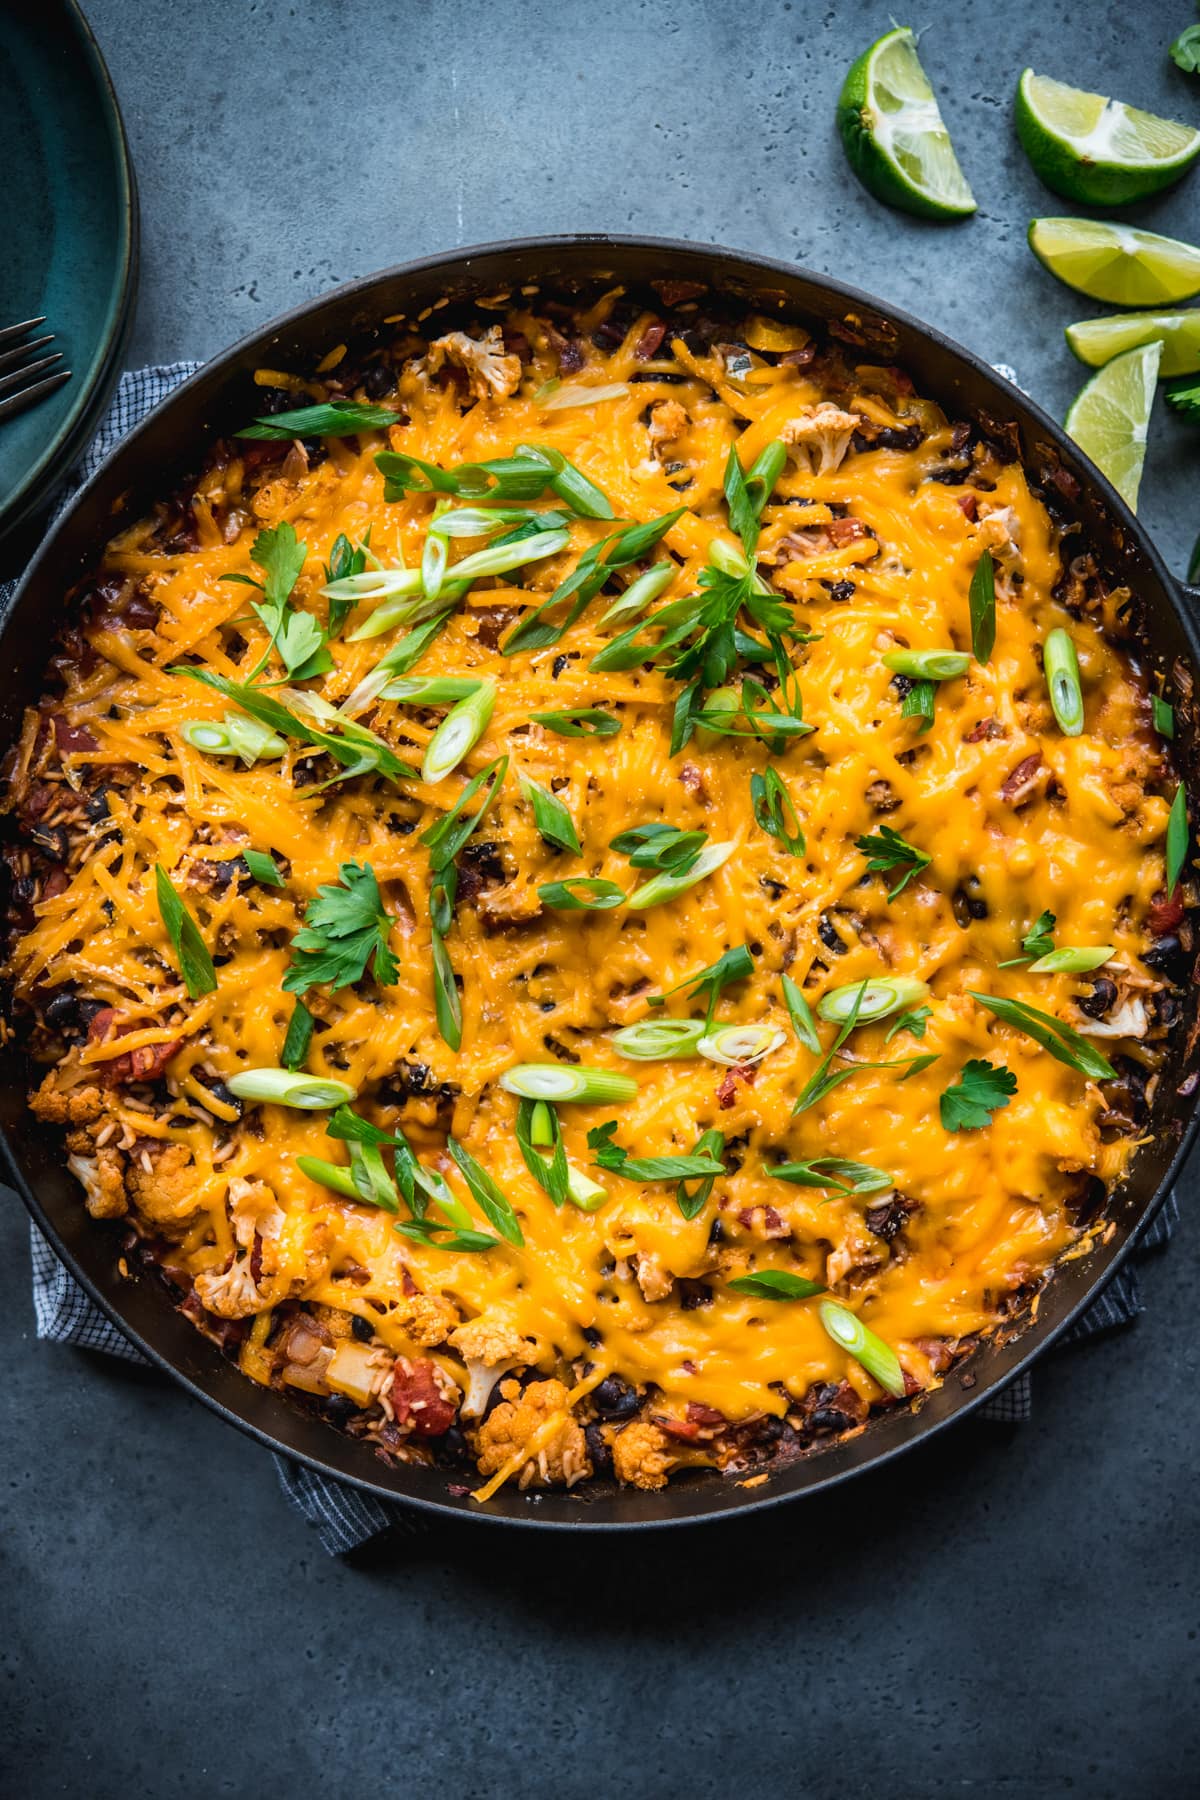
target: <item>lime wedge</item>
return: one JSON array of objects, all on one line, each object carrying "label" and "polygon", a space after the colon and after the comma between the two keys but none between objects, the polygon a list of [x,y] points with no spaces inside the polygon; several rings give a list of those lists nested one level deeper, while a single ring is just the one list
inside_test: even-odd
[{"label": "lime wedge", "polygon": [[1181,178],[1200,154],[1200,131],[1083,90],[1073,88],[1025,69],[1016,88],[1015,119],[1018,136],[1037,174],[1047,186],[1071,200],[1096,205],[1119,204],[1147,197]]},{"label": "lime wedge", "polygon": [[1184,374],[1200,370],[1200,308],[1179,312],[1140,312],[1110,315],[1076,323],[1066,328],[1065,335],[1070,348],[1081,361],[1093,367],[1101,366],[1122,352],[1155,342],[1162,345],[1161,374],[1165,376]]},{"label": "lime wedge", "polygon": [[1119,305],[1146,307],[1183,301],[1200,292],[1200,247],[1121,224],[1084,219],[1049,217],[1032,220],[1028,234],[1030,248],[1048,270],[1066,284],[1092,298]]},{"label": "lime wedge", "polygon": [[1136,509],[1162,345],[1156,342],[1126,352],[1105,365],[1084,387],[1069,410],[1064,424],[1068,433],[1113,484],[1132,510]]},{"label": "lime wedge", "polygon": [[961,218],[976,211],[976,203],[958,163],[932,89],[918,59],[915,36],[909,28],[896,28],[873,44],[849,69],[838,103],[837,122],[850,165],[867,190],[883,202],[919,216],[944,220]]}]

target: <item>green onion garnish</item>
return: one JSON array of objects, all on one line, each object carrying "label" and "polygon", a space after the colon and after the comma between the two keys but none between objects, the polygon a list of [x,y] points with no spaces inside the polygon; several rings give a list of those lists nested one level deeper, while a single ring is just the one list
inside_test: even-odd
[{"label": "green onion garnish", "polygon": [[823,1301],[818,1309],[821,1322],[831,1339],[850,1355],[887,1391],[897,1398],[903,1398],[905,1391],[904,1375],[895,1351],[848,1309],[832,1301]]},{"label": "green onion garnish", "polygon": [[677,874],[684,874],[694,866],[708,836],[703,830],[686,832],[670,824],[656,822],[637,826],[621,832],[610,841],[610,847],[627,857],[634,868],[654,868]]},{"label": "green onion garnish", "polygon": [[[693,1188],[689,1188],[687,1180],[681,1179],[676,1188],[676,1204],[683,1217],[690,1221],[701,1213],[709,1200],[717,1177],[717,1173],[709,1173],[701,1178]],[[723,1133],[715,1128],[703,1132],[693,1147],[692,1156],[698,1158],[709,1157],[724,1172],[722,1158],[726,1147]]]},{"label": "green onion garnish", "polygon": [[571,1102],[628,1101],[638,1093],[638,1082],[631,1077],[612,1070],[552,1063],[517,1064],[501,1075],[499,1084],[506,1091],[519,1097],[556,1103]]},{"label": "green onion garnish", "polygon": [[781,1047],[786,1040],[786,1033],[780,1028],[767,1025],[741,1025],[731,1024],[711,1029],[697,1041],[696,1049],[699,1055],[710,1061],[730,1067],[758,1062],[770,1053]]},{"label": "green onion garnish", "polygon": [[931,728],[935,714],[937,690],[937,684],[929,680],[918,680],[913,682],[903,699],[901,709],[901,717],[919,717],[923,722],[919,728],[919,733],[923,734]]},{"label": "green onion garnish", "polygon": [[531,562],[554,555],[566,547],[569,541],[569,532],[563,528],[521,538],[514,542],[490,546],[466,557],[448,571],[448,578],[456,584],[505,573]]},{"label": "green onion garnish", "polygon": [[195,921],[161,865],[155,864],[155,873],[158,907],[163,924],[174,950],[177,963],[189,997],[195,999],[216,990],[218,983],[212,958]]},{"label": "green onion garnish", "polygon": [[846,1193],[868,1194],[882,1191],[895,1185],[887,1172],[871,1165],[834,1157],[824,1157],[808,1161],[762,1165],[764,1173],[794,1185],[833,1189]]},{"label": "green onion garnish", "polygon": [[551,843],[578,856],[583,852],[574,822],[567,808],[555,794],[532,779],[521,775],[520,782],[523,795],[530,804],[533,811],[535,826],[542,837]]},{"label": "green onion garnish", "polygon": [[1030,965],[1028,972],[1032,974],[1068,973],[1073,974],[1085,973],[1100,967],[1115,954],[1113,946],[1082,947],[1078,946],[1063,946],[1044,955]]},{"label": "green onion garnish", "polygon": [[1174,707],[1160,696],[1156,695],[1151,699],[1153,724],[1160,735],[1169,740],[1173,740],[1175,735],[1175,714]]},{"label": "green onion garnish", "polygon": [[622,1055],[630,1059],[651,1061],[689,1058],[697,1054],[697,1047],[706,1030],[704,1020],[662,1018],[643,1021],[618,1030],[611,1040],[613,1047]]},{"label": "green onion garnish", "polygon": [[447,1143],[448,1152],[459,1168],[473,1197],[490,1224],[502,1237],[515,1246],[523,1246],[524,1239],[517,1216],[511,1204],[494,1180],[462,1145],[451,1136]]},{"label": "green onion garnish", "polygon": [[1064,629],[1057,628],[1047,635],[1043,652],[1044,672],[1052,708],[1061,730],[1067,736],[1079,736],[1084,724],[1084,707],[1077,654],[1072,639]]},{"label": "green onion garnish", "polygon": [[257,760],[265,758],[276,759],[286,754],[286,741],[270,729],[244,714],[226,713],[222,721],[187,721],[180,728],[182,736],[191,747],[208,754],[238,756],[248,768]]},{"label": "green onion garnish", "polygon": [[1038,1043],[1059,1061],[1094,1080],[1114,1079],[1116,1072],[1112,1066],[1086,1038],[1058,1018],[1020,1001],[1005,999],[968,989],[971,996],[1003,1022],[1010,1024]]},{"label": "green onion garnish", "polygon": [[678,565],[672,561],[656,563],[635,579],[619,598],[601,616],[597,623],[601,627],[627,623],[641,614],[647,606],[662,594],[678,572]]},{"label": "green onion garnish", "polygon": [[882,660],[888,669],[915,681],[943,682],[959,677],[970,667],[971,658],[968,654],[949,651],[919,651],[903,649],[885,654]]},{"label": "green onion garnish", "polygon": [[333,1079],[312,1077],[282,1068],[263,1067],[244,1070],[230,1077],[227,1082],[228,1089],[240,1099],[256,1102],[277,1104],[300,1110],[326,1110],[354,1100],[357,1090],[346,1083]]},{"label": "green onion garnish", "polygon": [[792,856],[802,856],[806,848],[805,838],[794,804],[782,779],[774,768],[768,768],[764,772],[752,774],[750,784],[753,816],[760,829],[779,840]]},{"label": "green onion garnish", "polygon": [[812,1011],[800,988],[788,974],[782,976],[782,992],[793,1029],[800,1043],[817,1055],[821,1055],[821,1045]]},{"label": "green onion garnish", "polygon": [[625,897],[622,889],[613,882],[600,878],[573,877],[560,881],[538,885],[538,894],[545,905],[555,910],[609,910],[623,903]]},{"label": "green onion garnish", "polygon": [[319,590],[322,595],[332,600],[349,602],[355,604],[363,600],[392,600],[417,594],[421,589],[420,571],[401,568],[377,568],[365,570],[328,582]]},{"label": "green onion garnish", "polygon": [[314,1031],[315,1019],[302,1000],[296,999],[280,1054],[281,1065],[286,1069],[293,1072],[301,1069],[307,1058]]},{"label": "green onion garnish", "polygon": [[615,518],[613,508],[606,495],[558,450],[550,447],[519,444],[516,448],[516,456],[543,460],[550,470],[548,487],[579,516],[606,521]]},{"label": "green onion garnish", "polygon": [[242,852],[242,857],[252,878],[262,885],[278,889],[284,888],[286,884],[277,864],[271,854],[251,849],[247,849]]},{"label": "green onion garnish", "polygon": [[732,1278],[727,1285],[732,1291],[755,1298],[779,1301],[792,1301],[805,1299],[826,1291],[824,1284],[780,1270],[763,1270],[750,1274]]},{"label": "green onion garnish", "polygon": [[1189,842],[1189,829],[1186,787],[1181,781],[1176,791],[1170,811],[1166,835],[1166,882],[1168,898],[1172,895],[1179,881],[1187,854]]},{"label": "green onion garnish", "polygon": [[383,429],[403,421],[400,412],[378,405],[352,402],[338,402],[312,405],[257,418],[251,425],[234,434],[241,439],[280,440],[296,438],[342,436]]},{"label": "green onion garnish", "polygon": [[609,1198],[608,1190],[575,1165],[567,1163],[567,1196],[578,1209],[588,1213],[596,1212]]},{"label": "green onion garnish", "polygon": [[912,1006],[926,999],[929,993],[928,984],[916,978],[899,977],[876,979],[845,984],[831,990],[818,1002],[817,1011],[822,1019],[843,1025],[853,1012],[857,1023],[862,1024],[883,1018],[898,1010]]},{"label": "green onion garnish", "polygon": [[973,655],[978,662],[985,664],[989,661],[994,647],[996,627],[996,615],[993,559],[990,551],[985,549],[974,571],[969,589],[969,609]]},{"label": "green onion garnish", "polygon": [[496,682],[489,680],[480,680],[475,692],[457,702],[439,726],[428,743],[422,765],[422,778],[427,782],[438,782],[453,771],[485,733],[494,709],[497,693]]},{"label": "green onion garnish", "polygon": [[605,737],[616,735],[621,730],[621,721],[599,708],[575,708],[556,711],[530,713],[531,720],[562,736],[573,738],[590,736]]},{"label": "green onion garnish", "polygon": [[479,677],[442,676],[423,679],[406,678],[387,681],[385,686],[378,691],[380,697],[415,706],[433,706],[455,703],[476,693],[481,685]]},{"label": "green onion garnish", "polygon": [[631,908],[644,909],[671,901],[713,873],[725,863],[736,847],[734,841],[707,845],[700,853],[694,864],[684,873],[661,872],[632,892],[627,900]]},{"label": "green onion garnish", "polygon": [[745,944],[725,952],[713,963],[687,976],[670,988],[661,993],[647,997],[647,1005],[662,1006],[669,997],[686,989],[690,999],[706,993],[710,1022],[719,996],[724,987],[752,975],[754,968],[754,958]]},{"label": "green onion garnish", "polygon": [[306,1155],[299,1155],[295,1158],[296,1166],[310,1179],[353,1201],[359,1201],[361,1197],[349,1167],[345,1165],[337,1165],[322,1159]]}]

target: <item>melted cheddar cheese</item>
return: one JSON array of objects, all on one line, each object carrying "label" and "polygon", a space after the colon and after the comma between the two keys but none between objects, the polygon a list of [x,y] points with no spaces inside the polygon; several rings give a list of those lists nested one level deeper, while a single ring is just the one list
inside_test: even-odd
[{"label": "melted cheddar cheese", "polygon": [[[1015,997],[1088,1030],[1077,1004],[1096,979],[1001,968],[1045,909],[1062,944],[1109,944],[1121,1003],[1160,985],[1138,960],[1163,874],[1164,769],[1142,678],[1119,643],[1119,598],[1099,586],[1083,609],[1056,598],[1064,563],[1056,531],[1018,463],[961,436],[895,372],[828,350],[806,361],[802,330],[752,320],[741,360],[647,308],[603,350],[590,337],[621,297],[609,295],[580,325],[586,360],[562,382],[620,390],[597,403],[550,409],[564,339],[530,303],[505,321],[522,358],[514,393],[476,393],[403,327],[388,357],[398,377],[391,430],[325,440],[324,454],[218,445],[179,518],[161,510],[110,543],[57,695],[30,719],[12,781],[18,804],[36,777],[56,790],[49,818],[103,783],[108,817],[82,825],[66,871],[12,945],[16,993],[33,1007],[67,986],[112,1010],[122,1035],[56,1045],[55,1093],[81,1092],[127,1051],[170,1049],[158,1088],[109,1082],[86,1162],[119,1149],[138,1228],[167,1240],[175,1279],[219,1277],[241,1253],[230,1188],[262,1183],[282,1215],[242,1367],[269,1380],[275,1306],[364,1321],[388,1355],[421,1356],[404,1298],[418,1292],[527,1341],[526,1365],[572,1390],[526,1445],[529,1472],[566,1416],[610,1373],[645,1393],[643,1421],[792,1416],[815,1384],[842,1383],[869,1405],[883,1392],[824,1332],[815,1301],[777,1303],[736,1293],[733,1275],[779,1268],[822,1282],[896,1349],[914,1392],[937,1378],[938,1350],[988,1331],[1078,1237],[1077,1202],[1090,1179],[1111,1185],[1128,1165],[1132,1137],[1106,1128],[1106,1093],[970,999],[971,989]],[[646,562],[669,555],[678,567],[663,603],[695,593],[714,544],[734,545],[721,485],[731,442],[744,465],[825,403],[852,417],[858,436],[818,453],[801,434],[764,516],[757,563],[811,640],[792,651],[811,733],[776,754],[757,738],[702,735],[668,753],[678,683],[651,662],[622,675],[588,671],[609,636],[597,619],[644,563],[627,568],[551,648],[506,657],[497,635],[614,526],[577,518],[563,554],[473,587],[416,672],[494,677],[499,699],[485,734],[456,773],[432,785],[368,775],[316,789],[304,745],[250,767],[190,748],[183,725],[226,712],[223,698],[171,670],[186,662],[243,681],[267,646],[242,585],[258,530],[290,521],[308,551],[292,602],[325,619],[322,567],[340,533],[389,566],[419,564],[432,497],[385,501],[375,453],[390,447],[444,467],[511,454],[523,442],[561,449],[629,521],[687,508]],[[307,1069],[351,1084],[359,1111],[407,1137],[468,1198],[444,1145],[451,1132],[497,1181],[519,1216],[525,1246],[456,1253],[397,1234],[391,1214],[342,1199],[300,1172],[297,1155],[346,1160],[320,1113],[232,1105],[213,1084],[279,1061],[293,1002],[282,986],[304,906],[351,860],[376,872],[400,974],[306,997],[319,1022]],[[627,1105],[560,1107],[565,1150],[610,1192],[596,1213],[554,1206],[524,1168],[501,1075],[513,1064],[558,1058],[634,1073],[639,1093]],[[719,1020],[787,1027],[784,1046],[734,1075],[702,1059],[628,1063],[611,1044],[613,1029],[653,1016],[647,999],[744,943],[755,973],[720,996]],[[503,869],[461,891],[447,945],[462,986],[462,1050],[451,1051],[435,1024],[426,828],[455,803],[466,776],[507,754],[509,774],[480,834]],[[895,1018],[857,1027],[844,1049],[863,1068],[798,1117],[791,1108],[818,1060],[789,1029],[779,980],[786,971],[815,1006],[831,987],[899,974],[930,984],[925,1035],[886,1036]],[[737,846],[719,871],[651,910],[552,911],[539,901],[538,884],[585,875],[631,885],[613,837],[658,820]],[[931,729],[903,714],[887,651],[971,648],[967,589],[984,549],[997,560],[996,643],[990,660],[939,686]],[[725,1134],[728,1170],[696,1219],[682,1217],[671,1182],[639,1184],[593,1166],[586,1133],[612,1116],[631,1155],[686,1155],[706,1129]],[[902,1205],[898,1233],[867,1226],[881,1199],[782,1183],[769,1165],[833,1155],[884,1168]],[[154,864],[169,871],[217,961],[217,991],[189,1001],[156,906]],[[984,1129],[947,1131],[938,1099],[972,1058],[1011,1070],[1017,1091]],[[1052,627],[1069,629],[1080,661],[1087,725],[1064,737],[1047,703],[1040,648]],[[749,780],[770,765],[783,779],[806,838],[799,856],[754,823]],[[855,842],[887,823],[930,858],[894,899]],[[332,642],[333,671],[304,685],[339,704],[399,635]],[[365,722],[416,764],[442,713],[381,700]],[[579,829],[578,860],[541,839],[517,776],[553,789]],[[568,738],[530,721],[536,711],[595,706],[620,718],[616,736]],[[217,869],[249,847],[274,853],[287,875],[280,890]],[[339,394],[340,346],[315,380],[287,377],[294,405]],[[463,1363],[442,1336],[431,1361],[461,1389]],[[733,1453],[686,1446],[682,1431],[673,1460],[727,1460]],[[905,1079],[894,1058],[937,1057]],[[1153,1048],[1133,1040],[1115,1048],[1148,1064]],[[670,1016],[704,1011],[674,996]]]}]

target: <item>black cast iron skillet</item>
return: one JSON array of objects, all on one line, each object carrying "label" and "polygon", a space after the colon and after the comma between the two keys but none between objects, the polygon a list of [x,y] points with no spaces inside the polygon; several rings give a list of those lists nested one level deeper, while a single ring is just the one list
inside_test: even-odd
[{"label": "black cast iron skillet", "polygon": [[[251,374],[259,366],[307,371],[337,342],[351,342],[397,312],[410,317],[445,296],[466,300],[534,282],[546,290],[660,279],[702,281],[734,307],[784,313],[863,343],[863,360],[901,364],[951,418],[982,418],[991,432],[1016,427],[1026,469],[1077,522],[1107,575],[1133,592],[1131,627],[1147,666],[1166,671],[1177,706],[1177,752],[1195,793],[1200,746],[1192,704],[1200,647],[1185,599],[1123,501],[1053,421],[979,359],[913,320],[844,285],[778,263],[712,248],[658,240],[588,236],[490,245],[414,262],[350,284],[277,320],[206,366],[128,436],[60,519],[30,568],[0,631],[0,740],[12,741],[25,706],[39,699],[52,637],[63,617],[63,596],[96,559],[108,537],[193,468],[208,438],[240,427],[255,410]],[[0,1051],[0,1122],[13,1179],[38,1225],[77,1280],[139,1349],[212,1409],[268,1446],[388,1499],[480,1519],[575,1530],[668,1525],[748,1511],[823,1488],[890,1459],[964,1415],[1026,1367],[1096,1298],[1158,1207],[1178,1172],[1196,1126],[1197,1097],[1185,1095],[1184,1047],[1196,1020],[1196,989],[1189,986],[1182,1020],[1152,1108],[1152,1141],[1139,1151],[1127,1181],[1109,1198],[1109,1242],[1056,1273],[1031,1320],[1004,1342],[988,1342],[917,1408],[886,1415],[855,1439],[815,1453],[753,1487],[707,1472],[651,1494],[603,1487],[525,1497],[508,1487],[484,1508],[450,1491],[444,1470],[387,1466],[331,1426],[243,1376],[169,1304],[157,1282],[119,1275],[117,1233],[90,1220],[64,1163],[60,1133],[40,1126],[25,1106],[29,1069],[15,1047]]]}]

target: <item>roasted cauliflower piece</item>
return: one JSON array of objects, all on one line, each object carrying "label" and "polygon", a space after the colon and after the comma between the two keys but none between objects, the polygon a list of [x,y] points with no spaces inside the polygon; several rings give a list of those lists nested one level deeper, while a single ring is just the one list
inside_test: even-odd
[{"label": "roasted cauliflower piece", "polygon": [[429,373],[436,373],[447,362],[466,371],[471,395],[478,400],[508,397],[515,393],[521,378],[521,362],[517,355],[505,352],[501,327],[493,324],[480,339],[473,339],[461,331],[450,332],[430,343],[424,366]]},{"label": "roasted cauliflower piece", "polygon": [[417,1293],[400,1297],[390,1316],[414,1343],[422,1347],[429,1347],[447,1341],[458,1322],[459,1315],[453,1304],[443,1296]]},{"label": "roasted cauliflower piece", "polygon": [[617,1434],[612,1445],[614,1471],[619,1481],[646,1490],[659,1489],[666,1485],[669,1472],[676,1460],[668,1451],[668,1438],[658,1427],[648,1421],[634,1420]]},{"label": "roasted cauliflower piece", "polygon": [[486,1477],[498,1472],[514,1455],[534,1444],[540,1432],[559,1414],[562,1420],[546,1442],[537,1447],[519,1470],[518,1488],[572,1485],[592,1474],[584,1432],[567,1410],[568,1391],[560,1380],[551,1379],[532,1383],[523,1392],[516,1381],[504,1381],[501,1386],[502,1399],[479,1430],[476,1444],[479,1470]]},{"label": "roasted cauliflower piece", "polygon": [[191,1153],[185,1145],[175,1143],[156,1153],[151,1150],[131,1154],[126,1176],[126,1186],[133,1205],[155,1223],[166,1225],[179,1224],[189,1219],[197,1210],[197,1176]]},{"label": "roasted cauliflower piece", "polygon": [[811,474],[822,475],[836,471],[844,459],[860,420],[856,414],[842,410],[830,402],[822,401],[786,423],[781,434],[783,441],[792,452],[798,465]]},{"label": "roasted cauliflower piece", "polygon": [[536,1346],[531,1340],[524,1338],[508,1323],[482,1314],[453,1330],[447,1341],[463,1359],[467,1369],[468,1381],[461,1407],[462,1416],[467,1419],[480,1418],[485,1410],[495,1384],[514,1367],[530,1363],[536,1354]]},{"label": "roasted cauliflower piece", "polygon": [[91,1085],[66,1091],[59,1084],[60,1070],[56,1068],[47,1075],[30,1101],[31,1108],[37,1117],[45,1122],[55,1124],[86,1125],[96,1122],[105,1111],[103,1094],[99,1088]]},{"label": "roasted cauliflower piece", "polygon": [[244,1254],[235,1256],[223,1270],[205,1270],[195,1277],[194,1287],[203,1307],[223,1318],[241,1318],[257,1313],[299,1293],[316,1274],[323,1260],[320,1238],[304,1232],[304,1220],[298,1220],[294,1243],[288,1242],[287,1217],[267,1184],[238,1177],[229,1182],[226,1200],[236,1242]]},{"label": "roasted cauliflower piece", "polygon": [[120,1152],[107,1146],[92,1154],[77,1153],[69,1156],[67,1166],[85,1189],[87,1211],[94,1218],[103,1219],[123,1216],[128,1209],[124,1180],[124,1160]]}]

